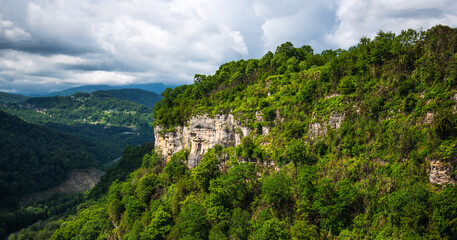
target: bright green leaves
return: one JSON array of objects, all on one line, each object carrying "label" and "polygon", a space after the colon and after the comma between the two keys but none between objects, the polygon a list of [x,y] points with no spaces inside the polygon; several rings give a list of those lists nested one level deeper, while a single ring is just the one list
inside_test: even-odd
[{"label": "bright green leaves", "polygon": [[292,210],[293,206],[293,192],[291,187],[292,185],[292,181],[290,177],[286,173],[282,172],[278,172],[266,177],[262,181],[261,189],[263,198],[267,201],[269,205],[273,207],[276,210],[285,213]]},{"label": "bright green leaves", "polygon": [[184,176],[186,172],[187,168],[187,167],[184,162],[185,161],[186,161],[189,154],[189,150],[185,149],[174,154],[171,158],[171,159],[166,165],[164,169],[164,172],[170,181],[175,182],[176,182]]},{"label": "bright green leaves", "polygon": [[148,205],[153,195],[158,188],[159,182],[157,175],[153,173],[148,173],[139,180],[135,191],[138,198],[141,202]]},{"label": "bright green leaves", "polygon": [[193,175],[198,187],[203,191],[207,191],[210,185],[210,181],[213,179],[217,178],[220,173],[219,164],[219,160],[215,153],[215,149],[214,151],[213,149],[208,152],[204,154],[200,164],[193,170],[192,175]]},{"label": "bright green leaves", "polygon": [[457,186],[448,186],[440,192],[433,196],[433,199],[432,203],[435,210],[432,219],[438,231],[444,236],[451,238],[457,236],[457,202],[455,201],[457,198]]},{"label": "bright green leaves", "polygon": [[257,225],[256,230],[254,233],[254,239],[263,240],[268,240],[272,239],[283,240],[290,239],[289,231],[287,230],[285,222],[280,220],[276,217],[272,217],[272,218],[264,221],[260,221],[260,222],[255,225]]},{"label": "bright green leaves", "polygon": [[356,90],[356,83],[354,77],[350,76],[346,76],[342,78],[339,85],[339,90],[342,94],[346,94],[348,95],[354,93]]},{"label": "bright green leaves", "polygon": [[429,200],[430,192],[423,184],[417,183],[412,188],[405,191],[401,190],[393,193],[389,196],[389,212],[391,213],[392,219],[394,225],[400,227],[404,230],[408,231],[417,236],[419,236],[424,233],[427,229],[429,222],[430,201]]},{"label": "bright green leaves", "polygon": [[305,141],[299,140],[293,140],[290,145],[286,148],[285,152],[286,156],[287,159],[292,162],[297,166],[303,164],[311,164],[313,163],[312,158],[309,157],[309,145],[304,142]]},{"label": "bright green leaves", "polygon": [[187,203],[183,206],[177,222],[176,226],[179,232],[179,239],[208,239],[209,231],[211,227],[209,223],[206,219],[205,211],[204,206],[196,202],[192,201]]},{"label": "bright green leaves", "polygon": [[140,234],[141,239],[145,239],[160,240],[165,239],[167,235],[170,231],[173,225],[173,220],[170,213],[164,210],[163,206],[159,206],[157,210],[152,213],[152,217],[150,223],[146,226],[145,231],[145,232]]}]

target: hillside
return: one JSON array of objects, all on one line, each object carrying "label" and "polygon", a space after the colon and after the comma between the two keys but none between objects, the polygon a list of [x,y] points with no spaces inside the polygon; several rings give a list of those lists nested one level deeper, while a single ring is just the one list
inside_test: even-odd
[{"label": "hillside", "polygon": [[95,147],[93,143],[73,136],[55,131],[51,129],[32,124],[27,123],[16,117],[0,111],[0,203],[1,209],[16,206],[18,199],[23,195],[47,189],[57,185],[65,180],[70,171],[73,169],[93,167],[99,167],[107,152]]},{"label": "hillside", "polygon": [[8,93],[0,92],[0,102],[1,104],[10,103],[15,103],[24,101],[29,98],[29,97],[21,95],[16,94],[12,94]]},{"label": "hillside", "polygon": [[147,141],[153,141],[152,114],[149,108],[141,104],[126,100],[113,97],[100,96],[97,94],[92,95],[88,93],[76,93],[71,96],[65,97],[60,96],[50,97],[29,98],[24,102],[0,106],[0,109],[20,117],[28,122],[45,126],[63,132],[69,133],[89,140],[95,143],[97,147],[107,152],[107,155],[103,159],[105,162],[116,158],[122,154],[122,150],[128,145],[138,145]]},{"label": "hillside", "polygon": [[99,97],[113,97],[115,98],[127,100],[147,106],[148,108],[152,108],[162,97],[161,95],[156,93],[144,90],[138,89],[119,89],[115,90],[108,90],[102,91],[102,90],[94,92],[93,95]]},{"label": "hillside", "polygon": [[260,59],[242,60],[222,65],[214,75],[196,75],[194,84],[168,89],[162,93],[164,98],[155,106],[155,150],[144,156],[141,167],[133,172],[127,180],[113,182],[106,193],[95,202],[89,202],[78,210],[78,214],[59,222],[49,222],[40,229],[31,229],[20,234],[36,234],[44,230],[55,239],[87,238],[128,239],[454,239],[457,234],[457,189],[455,185],[457,156],[457,30],[444,26],[436,26],[424,32],[408,30],[398,34],[380,32],[374,39],[362,38],[359,44],[347,50],[327,50],[317,55],[310,46],[296,48],[290,43],[283,44]]}]

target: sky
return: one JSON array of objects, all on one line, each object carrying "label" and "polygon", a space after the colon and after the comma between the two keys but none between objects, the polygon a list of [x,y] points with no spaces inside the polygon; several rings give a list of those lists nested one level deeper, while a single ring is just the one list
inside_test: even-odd
[{"label": "sky", "polygon": [[274,52],[277,46],[287,41],[292,42],[296,48],[310,44],[317,53],[327,49],[346,49],[357,44],[361,37],[374,37],[380,31],[399,33],[405,29],[425,30],[438,24],[457,27],[457,1],[453,0],[283,0],[80,0],[0,0],[0,91],[15,93],[53,91],[81,85],[102,84],[117,86],[158,82],[175,85],[192,83],[194,74],[213,74],[221,64],[242,59],[260,58],[268,51]]}]

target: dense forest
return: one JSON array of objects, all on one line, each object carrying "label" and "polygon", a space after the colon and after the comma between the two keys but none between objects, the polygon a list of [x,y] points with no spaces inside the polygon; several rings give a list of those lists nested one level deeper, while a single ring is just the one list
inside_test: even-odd
[{"label": "dense forest", "polygon": [[157,102],[162,98],[162,96],[156,93],[144,90],[138,89],[118,89],[114,90],[100,90],[93,93],[94,96],[103,97],[113,97],[115,98],[127,100],[147,106],[148,108],[152,108],[155,104]]},{"label": "dense forest", "polygon": [[19,198],[25,194],[40,191],[55,186],[64,180],[72,169],[94,167],[99,167],[103,161],[107,161],[108,152],[96,147],[92,142],[37,125],[27,123],[17,117],[8,114],[0,110],[0,205],[2,210],[8,207],[15,207]]},{"label": "dense forest", "polygon": [[[155,125],[165,127],[167,132],[173,132],[177,126],[185,125],[191,116],[206,114],[210,116],[230,113],[251,130],[238,146],[225,148],[217,145],[204,154],[199,165],[191,170],[185,165],[190,151],[185,149],[173,155],[169,161],[153,150],[143,156],[141,165],[127,177],[118,180],[108,177],[110,186],[98,187],[89,200],[79,206],[76,213],[12,235],[10,239],[32,238],[45,232],[52,239],[323,239],[455,239],[457,232],[457,186],[453,185],[457,173],[454,169],[457,156],[457,30],[444,26],[437,26],[425,31],[407,30],[398,35],[381,31],[374,39],[362,38],[358,45],[346,50],[327,50],[316,54],[310,46],[296,48],[288,41],[259,59],[243,60],[223,64],[214,75],[195,75],[195,83],[163,91],[163,98],[154,108]],[[430,182],[431,162],[440,160],[451,181],[443,185]],[[329,122],[339,118],[338,126]],[[264,134],[262,128],[269,128],[268,134]]]}]

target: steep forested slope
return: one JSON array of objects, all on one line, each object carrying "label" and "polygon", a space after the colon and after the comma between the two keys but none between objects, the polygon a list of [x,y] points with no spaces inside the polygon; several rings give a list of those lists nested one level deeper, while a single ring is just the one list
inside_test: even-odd
[{"label": "steep forested slope", "polygon": [[46,189],[57,185],[65,179],[70,170],[78,168],[98,167],[106,157],[107,153],[94,146],[94,143],[66,134],[60,133],[51,129],[32,124],[27,123],[16,117],[0,111],[0,205],[2,209],[8,207],[15,206],[20,196],[29,193]]},{"label": "steep forested slope", "polygon": [[[190,119],[205,115],[205,119],[230,113],[244,129],[222,129],[228,132],[233,131],[244,136],[239,145],[225,148],[217,144],[202,155],[197,167],[189,170],[187,163],[190,149],[184,149],[174,154],[168,161],[154,152],[144,155],[142,167],[131,174],[128,180],[113,183],[104,197],[81,208],[77,215],[67,218],[51,239],[85,238],[90,239],[283,239],[423,239],[454,239],[457,234],[457,188],[454,184],[457,153],[457,30],[444,26],[437,26],[424,32],[409,30],[398,35],[382,32],[372,40],[363,37],[358,45],[346,50],[328,50],[316,55],[310,46],[295,48],[290,42],[279,46],[274,53],[269,52],[261,59],[242,60],[225,64],[212,76],[196,75],[194,84],[165,90],[162,94],[164,98],[155,107],[154,113],[156,125],[161,127],[160,135],[174,134],[187,125]],[[166,138],[173,145],[173,137]]]}]

